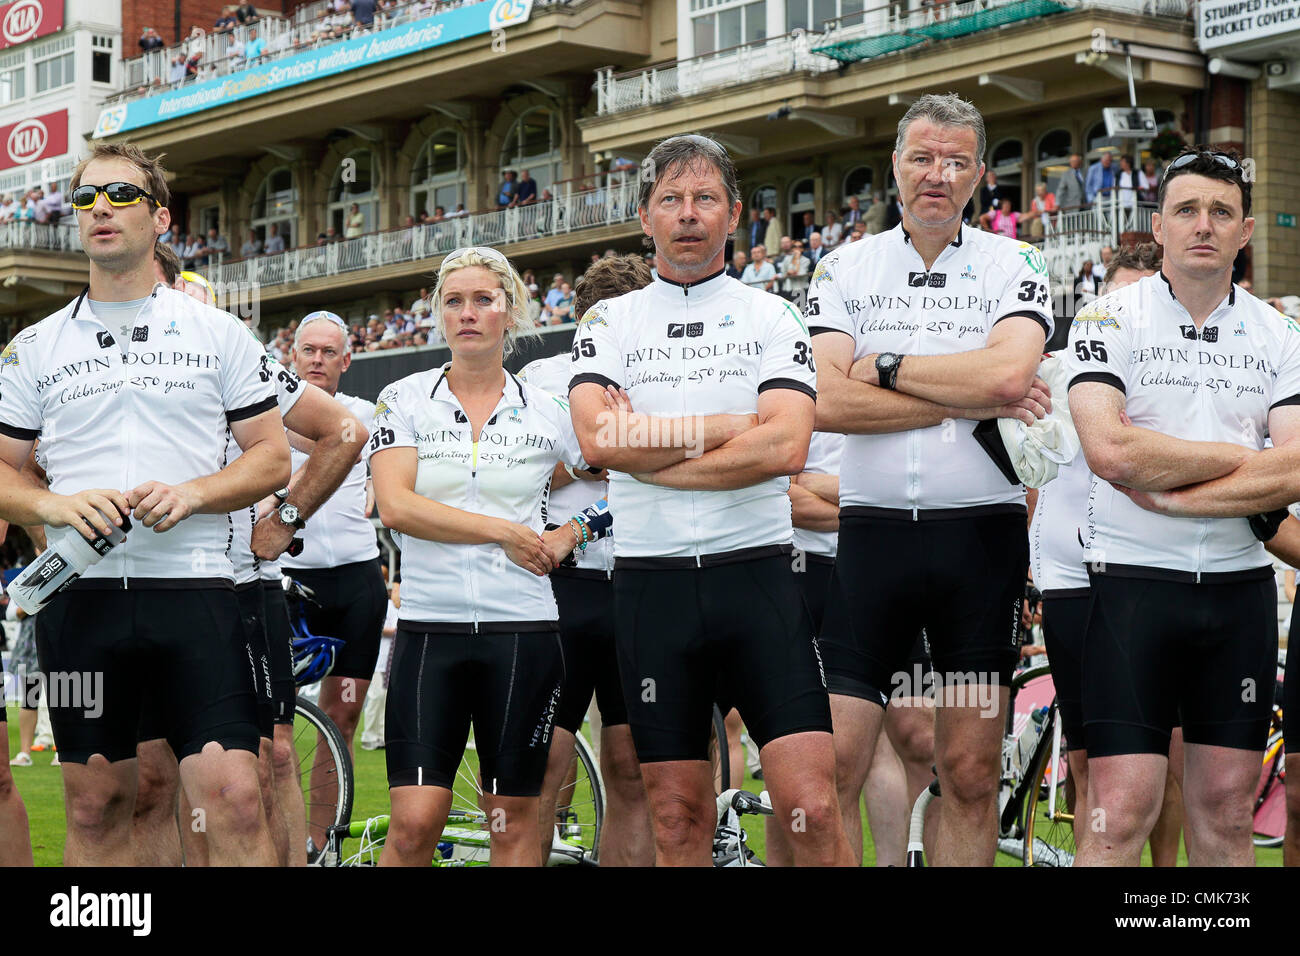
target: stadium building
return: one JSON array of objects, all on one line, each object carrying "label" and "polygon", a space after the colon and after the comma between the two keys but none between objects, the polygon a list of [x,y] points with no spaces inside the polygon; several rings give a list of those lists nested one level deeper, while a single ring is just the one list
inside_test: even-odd
[{"label": "stadium building", "polygon": [[[96,111],[69,107],[68,163],[92,141],[128,141],[168,156],[175,219],[189,233],[216,227],[233,251],[202,270],[217,284],[257,303],[262,327],[272,329],[314,308],[329,307],[353,321],[411,301],[450,249],[475,242],[495,245],[536,275],[543,292],[557,271],[572,281],[596,251],[642,249],[635,205],[640,161],[661,137],[684,131],[706,132],[725,143],[738,163],[747,207],[775,207],[781,234],[797,235],[807,211],[819,225],[856,195],[865,209],[876,192],[892,201],[891,151],[899,115],[923,91],[954,91],[974,101],[987,118],[989,166],[1017,210],[1028,210],[1037,182],[1054,187],[1072,152],[1084,153],[1085,168],[1108,150],[1162,160],[1190,141],[1236,146],[1255,161],[1257,227],[1247,269],[1260,295],[1300,292],[1300,166],[1300,0],[1245,3],[1219,0],[905,0],[871,7],[860,0],[494,0],[459,5],[416,0],[377,17],[368,30],[347,31],[326,0],[279,13],[262,8],[260,21],[138,55],[133,38],[123,62],[115,46],[110,86],[97,83],[95,33],[87,20],[90,0],[16,0],[66,7],[64,35],[28,41],[23,68],[36,74],[36,44],[66,41],[77,57],[75,96],[99,97]],[[46,314],[82,287],[85,267],[68,224],[55,244],[32,229],[3,232],[0,266],[10,330]],[[1111,202],[1063,213],[1038,237],[1054,273],[1064,278],[1106,244],[1149,233],[1151,206]],[[530,173],[539,201],[499,210],[496,199],[505,170]],[[274,225],[286,251],[242,259],[237,252],[252,233],[264,241]],[[0,115],[49,111],[31,80]],[[202,68],[185,82],[172,80],[175,59],[200,50]],[[749,247],[744,220],[736,248]],[[189,25],[169,23],[175,41]],[[30,163],[4,175],[33,175]],[[210,32],[219,4],[200,25]],[[440,207],[447,216],[421,224]]]}]

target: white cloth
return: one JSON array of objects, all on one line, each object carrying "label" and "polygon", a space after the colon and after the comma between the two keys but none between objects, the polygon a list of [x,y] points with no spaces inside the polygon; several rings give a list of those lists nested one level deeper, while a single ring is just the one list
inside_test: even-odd
[{"label": "white cloth", "polygon": [[1067,464],[1074,459],[1079,450],[1079,441],[1070,416],[1067,398],[1069,375],[1059,358],[1049,357],[1041,361],[1038,374],[1050,387],[1052,398],[1052,412],[1028,426],[1017,418],[998,418],[999,430],[1017,475],[1027,487],[1038,488],[1056,477],[1059,466]]}]

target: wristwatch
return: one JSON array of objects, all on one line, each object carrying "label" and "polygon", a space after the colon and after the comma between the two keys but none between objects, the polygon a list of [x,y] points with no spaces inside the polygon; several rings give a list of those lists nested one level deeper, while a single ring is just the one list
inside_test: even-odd
[{"label": "wristwatch", "polygon": [[274,497],[281,503],[285,502],[290,492],[290,490],[286,487],[273,493]]},{"label": "wristwatch", "polygon": [[880,387],[891,390],[896,389],[896,380],[902,357],[898,353],[886,352],[878,355],[875,361],[875,365],[878,375]]},{"label": "wristwatch", "polygon": [[285,525],[297,529],[301,529],[305,528],[305,522],[301,519],[298,506],[285,502],[277,508],[277,513],[281,522]]}]

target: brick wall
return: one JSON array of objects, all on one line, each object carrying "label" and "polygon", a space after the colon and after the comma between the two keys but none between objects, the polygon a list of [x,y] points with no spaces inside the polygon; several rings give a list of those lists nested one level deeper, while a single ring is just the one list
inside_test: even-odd
[{"label": "brick wall", "polygon": [[1300,218],[1300,164],[1295,160],[1300,151],[1300,95],[1285,91],[1268,89],[1266,79],[1260,78],[1251,85],[1250,129],[1248,134],[1247,155],[1256,161],[1256,180],[1252,191],[1253,213],[1256,219],[1256,228],[1252,242],[1255,291],[1266,296],[1300,295],[1300,228],[1281,227],[1276,224],[1276,213],[1289,213]]},{"label": "brick wall", "polygon": [[[168,45],[180,42],[195,24],[210,31],[222,11],[229,4],[227,0],[130,0],[122,3],[123,39],[124,54],[128,58],[139,54],[138,40],[145,27],[153,26]],[[261,13],[287,15],[300,5],[301,0],[263,0],[254,5]],[[176,27],[178,6],[180,13],[179,36]]]}]

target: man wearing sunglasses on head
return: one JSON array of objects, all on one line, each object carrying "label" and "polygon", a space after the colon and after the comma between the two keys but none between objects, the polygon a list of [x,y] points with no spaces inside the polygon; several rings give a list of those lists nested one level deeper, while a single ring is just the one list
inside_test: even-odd
[{"label": "man wearing sunglasses on head", "polygon": [[[266,503],[268,525],[295,526],[304,546],[299,554],[282,556],[279,564],[287,573],[315,592],[317,604],[307,605],[306,624],[312,633],[344,640],[330,674],[321,681],[320,706],[341,730],[350,749],[376,663],[388,604],[387,590],[380,567],[377,537],[368,516],[373,506],[366,459],[359,457],[341,486],[312,515],[309,523],[299,511],[298,481],[312,451],[312,442],[290,433],[294,476],[287,488],[276,494],[280,500]],[[299,378],[325,391],[361,422],[370,422],[374,415],[374,403],[338,391],[339,382],[352,360],[347,327],[340,317],[329,311],[315,311],[302,318],[294,338],[293,363]],[[313,793],[321,794],[330,785],[328,755],[321,747],[312,774]],[[331,821],[329,796],[312,801],[312,832],[322,833]],[[308,856],[313,860],[319,847],[308,847]]]},{"label": "man wearing sunglasses on head", "polygon": [[1073,321],[1066,358],[1070,374],[1069,405],[1093,478],[1082,535],[1092,594],[1084,642],[1081,705],[1088,753],[1088,809],[1105,812],[1105,829],[1086,828],[1078,857],[1080,865],[1135,865],[1161,807],[1171,734],[1179,719],[1183,728],[1185,832],[1189,865],[1254,865],[1251,819],[1273,695],[1278,637],[1273,573],[1263,544],[1278,528],[1264,516],[1300,499],[1300,327],[1231,283],[1232,263],[1252,236],[1251,189],[1236,155],[1197,148],[1174,159],[1159,186],[1152,233],[1165,250],[1161,271],[1093,302]]},{"label": "man wearing sunglasses on head", "polygon": [[[43,671],[99,682],[99,709],[85,709],[52,700],[51,718],[62,761],[67,825],[65,864],[100,865],[131,862],[131,812],[137,777],[136,736],[143,706],[156,708],[180,765],[182,783],[193,807],[202,810],[213,864],[273,864],[275,859],[257,782],[258,716],[253,680],[235,601],[229,547],[229,512],[253,503],[283,484],[289,476],[289,453],[263,352],[238,320],[155,281],[153,248],[170,223],[168,188],[162,166],[132,145],[100,145],[75,170],[70,195],[90,269],[89,286],[74,301],[13,339],[0,361],[0,516],[18,524],[73,528],[91,542],[131,516],[129,536],[47,604],[38,617],[37,644]],[[50,481],[49,490],[38,489],[17,475],[38,436]],[[224,468],[228,428],[244,455]]]}]

